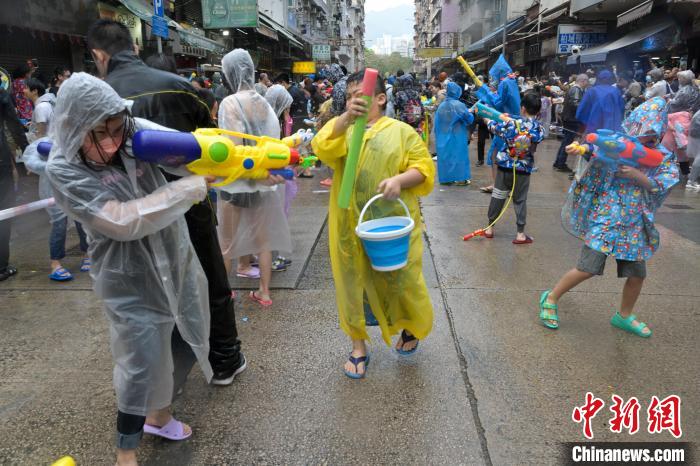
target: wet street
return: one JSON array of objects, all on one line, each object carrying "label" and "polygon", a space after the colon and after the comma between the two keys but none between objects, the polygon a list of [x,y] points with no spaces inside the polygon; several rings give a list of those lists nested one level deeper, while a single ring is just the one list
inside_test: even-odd
[{"label": "wet street", "polygon": [[[366,379],[357,382],[344,376],[341,369],[351,345],[338,326],[325,220],[328,194],[319,192],[318,177],[301,181],[290,219],[295,248],[292,268],[273,277],[272,308],[262,309],[239,291],[236,303],[237,322],[249,368],[228,387],[207,386],[199,369],[193,369],[183,395],[174,403],[175,416],[193,426],[194,437],[179,444],[145,436],[138,454],[142,465],[305,464],[537,464],[559,464],[562,442],[583,442],[582,426],[572,421],[572,411],[589,391],[607,403],[592,423],[596,441],[673,441],[670,433],[649,434],[646,428],[646,409],[651,397],[681,396],[683,441],[700,440],[700,407],[698,342],[700,301],[700,195],[677,185],[657,215],[662,247],[648,264],[648,275],[636,312],[655,332],[648,341],[611,327],[610,319],[619,304],[623,280],[616,278],[615,262],[608,260],[606,275],[588,281],[560,300],[561,329],[554,331],[544,328],[537,319],[539,295],[576,263],[582,243],[562,229],[560,216],[569,178],[550,169],[559,142],[551,138],[540,146],[529,192],[527,232],[534,237],[534,244],[514,246],[515,225],[512,207],[497,226],[495,239],[476,238],[465,243],[461,236],[485,225],[489,197],[477,190],[488,181],[489,168],[472,166],[472,187],[438,187],[422,202],[425,225],[424,271],[435,310],[434,331],[412,358],[402,358],[382,343],[378,329],[370,330],[372,362]],[[77,277],[69,284],[48,280],[48,216],[41,210],[15,221],[10,260],[21,273],[0,285],[0,465],[43,465],[70,453],[80,465],[114,465],[114,422],[116,410],[106,320],[86,274],[78,272],[80,258],[77,235],[71,227],[66,265]],[[612,433],[608,426],[612,394],[641,400],[639,433]],[[23,177],[22,202],[36,200],[36,177]],[[235,290],[253,287],[253,282],[232,278]],[[476,160],[475,142],[471,147],[472,162]]]}]

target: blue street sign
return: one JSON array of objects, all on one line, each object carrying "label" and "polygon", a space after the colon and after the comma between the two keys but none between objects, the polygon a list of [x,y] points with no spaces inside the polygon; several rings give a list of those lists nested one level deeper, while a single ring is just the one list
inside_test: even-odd
[{"label": "blue street sign", "polygon": [[154,15],[162,18],[164,15],[164,6],[163,4],[164,0],[153,0],[154,8]]},{"label": "blue street sign", "polygon": [[160,17],[154,15],[152,18],[152,31],[154,35],[161,37],[164,39],[168,39],[168,28],[166,20]]}]

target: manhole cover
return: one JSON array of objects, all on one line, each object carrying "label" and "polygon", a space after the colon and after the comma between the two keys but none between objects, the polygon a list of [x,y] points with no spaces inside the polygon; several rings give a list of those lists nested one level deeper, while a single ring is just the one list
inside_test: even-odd
[{"label": "manhole cover", "polygon": [[693,207],[687,206],[688,205],[674,204],[665,204],[665,206],[672,209],[689,210],[693,210]]}]

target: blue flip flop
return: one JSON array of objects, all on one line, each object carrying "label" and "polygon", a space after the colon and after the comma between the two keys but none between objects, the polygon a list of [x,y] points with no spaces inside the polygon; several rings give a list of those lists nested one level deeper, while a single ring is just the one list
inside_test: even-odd
[{"label": "blue flip flop", "polygon": [[83,258],[81,262],[80,271],[83,272],[89,272],[91,268],[91,262],[90,258]]},{"label": "blue flip flop", "polygon": [[50,279],[56,281],[71,281],[74,277],[68,270],[63,267],[59,267],[53,271],[49,276]]},{"label": "blue flip flop", "polygon": [[350,378],[355,379],[361,379],[365,377],[367,373],[368,367],[370,360],[369,353],[365,356],[357,357],[352,356],[352,353],[350,353],[349,360],[355,367],[356,371],[358,370],[358,366],[361,362],[365,364],[365,371],[361,374],[355,373],[344,370],[345,375]]},{"label": "blue flip flop", "polygon": [[[414,335],[409,335],[403,330],[401,334],[402,348],[405,343],[407,343],[418,339]],[[418,350],[419,341],[413,349],[407,351],[402,349],[395,348],[397,353],[403,356],[408,356],[413,354]]]}]

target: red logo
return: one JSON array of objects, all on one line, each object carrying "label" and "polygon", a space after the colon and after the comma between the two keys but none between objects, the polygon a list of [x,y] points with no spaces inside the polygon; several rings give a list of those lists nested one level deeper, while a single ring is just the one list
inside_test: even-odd
[{"label": "red logo", "polygon": [[574,422],[579,423],[583,422],[583,433],[586,438],[591,439],[593,438],[593,434],[592,430],[591,421],[602,408],[605,404],[603,400],[594,396],[591,392],[586,392],[586,401],[584,405],[575,407],[572,413],[572,418]]}]

